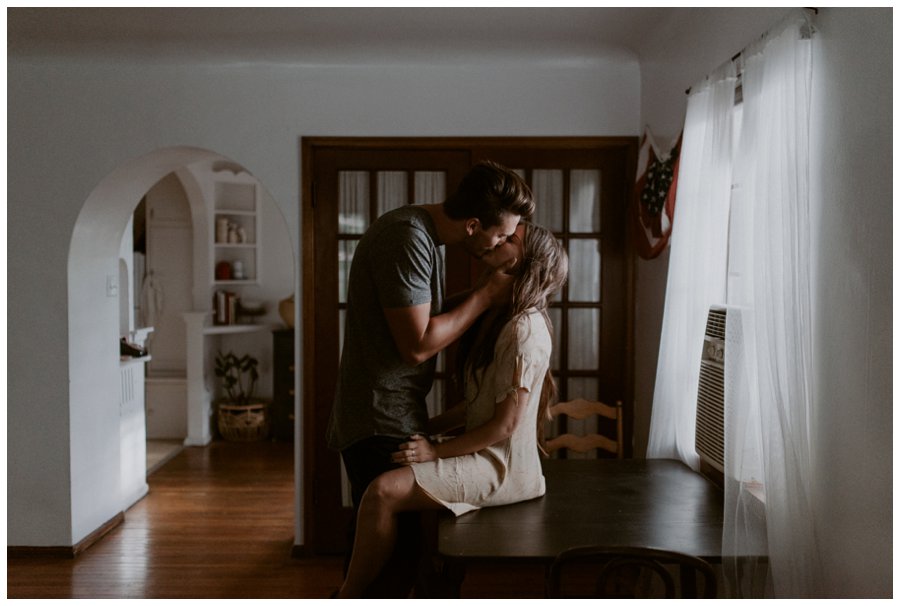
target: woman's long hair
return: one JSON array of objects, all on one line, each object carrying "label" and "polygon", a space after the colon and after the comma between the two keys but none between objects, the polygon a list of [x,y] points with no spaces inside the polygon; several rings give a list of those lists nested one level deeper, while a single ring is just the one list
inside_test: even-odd
[{"label": "woman's long hair", "polygon": [[[484,313],[460,338],[456,361],[456,378],[460,386],[464,385],[467,378],[478,381],[479,373],[493,361],[497,339],[504,326],[517,320],[532,309],[541,312],[552,337],[553,329],[547,310],[550,298],[565,284],[568,272],[568,258],[565,250],[557,238],[548,229],[532,223],[525,223],[524,257],[513,270],[515,276],[510,303],[502,309],[487,326],[482,326],[491,313]],[[537,422],[538,447],[546,454],[544,446],[544,426],[549,417],[549,407],[557,396],[556,384],[548,365],[540,395]]]}]

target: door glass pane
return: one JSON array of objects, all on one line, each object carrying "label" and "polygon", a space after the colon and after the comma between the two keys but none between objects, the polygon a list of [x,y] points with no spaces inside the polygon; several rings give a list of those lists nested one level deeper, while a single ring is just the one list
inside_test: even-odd
[{"label": "door glass pane", "polygon": [[378,195],[378,204],[377,213],[379,217],[386,212],[400,207],[407,204],[407,173],[402,171],[380,171],[377,173]]},{"label": "door glass pane", "polygon": [[368,226],[369,208],[369,173],[365,171],[339,171],[339,193],[338,228],[339,233],[348,234],[362,234]]},{"label": "door glass pane", "polygon": [[563,170],[536,169],[532,173],[532,181],[531,185],[536,207],[534,218],[535,222],[556,232],[563,231]]},{"label": "door glass pane", "polygon": [[442,351],[437,354],[436,361],[436,372],[445,372],[445,361],[446,357],[444,351]]},{"label": "door glass pane", "polygon": [[439,203],[443,202],[446,197],[446,176],[445,172],[439,171],[418,171],[414,173],[414,196],[413,203],[420,204],[426,204]]},{"label": "door glass pane", "polygon": [[566,399],[570,400],[578,398],[582,398],[590,400],[597,400],[599,397],[599,382],[597,378],[579,377],[573,377],[568,379],[567,386],[567,392]]},{"label": "door glass pane", "polygon": [[552,370],[560,370],[560,346],[562,330],[562,309],[553,307],[548,309],[548,314],[551,320],[553,327],[552,343],[551,362],[550,366]]},{"label": "door glass pane", "polygon": [[429,417],[436,416],[444,411],[444,379],[436,379],[433,383],[433,387],[426,397],[426,401]]},{"label": "door glass pane", "polygon": [[570,309],[568,313],[568,360],[570,369],[579,370],[595,370],[599,368],[599,333],[600,309]]},{"label": "door glass pane", "polygon": [[572,239],[569,243],[569,264],[568,291],[570,301],[587,302],[598,302],[600,298],[600,275],[601,271],[599,247],[601,242],[597,239]]},{"label": "door glass pane", "polygon": [[577,169],[570,172],[570,217],[569,232],[599,232],[601,227],[600,218],[600,170],[581,170]]},{"label": "door glass pane", "polygon": [[346,303],[350,269],[354,253],[358,243],[358,240],[342,240],[338,242],[338,290],[339,288],[338,299],[338,303]]},{"label": "door glass pane", "polygon": [[344,342],[344,334],[346,318],[346,311],[342,308],[339,312],[339,358],[342,354],[342,350]]},{"label": "door glass pane", "polygon": [[[560,288],[551,296],[550,301],[556,303],[561,303],[563,300],[563,296],[564,292],[567,288],[565,284]],[[571,281],[571,259],[570,262],[569,273],[567,276],[566,285],[570,279]],[[566,248],[565,243],[562,239],[558,238],[563,248]]]}]

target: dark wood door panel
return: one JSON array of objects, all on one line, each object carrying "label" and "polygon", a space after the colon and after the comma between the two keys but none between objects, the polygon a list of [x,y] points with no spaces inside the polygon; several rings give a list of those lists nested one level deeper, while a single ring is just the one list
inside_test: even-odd
[{"label": "dark wood door panel", "polygon": [[[340,241],[357,239],[362,234],[340,234],[338,228],[339,176],[342,171],[360,171],[369,173],[372,188],[370,224],[376,217],[374,175],[382,171],[404,171],[409,177],[407,188],[412,203],[413,176],[416,171],[445,171],[447,190],[454,188],[470,165],[470,155],[467,151],[453,150],[331,147],[311,150],[313,203],[309,219],[315,240],[312,256],[312,271],[303,284],[310,286],[313,296],[305,299],[305,317],[313,320],[304,324],[305,390],[305,406],[307,475],[313,481],[308,495],[307,530],[316,553],[339,553],[346,547],[346,529],[351,513],[342,500],[341,465],[339,455],[327,447],[326,432],[337,379],[340,354],[339,329],[339,313],[346,305],[339,301],[337,262]],[[468,258],[449,253],[446,260],[448,290],[468,287]],[[459,271],[460,263],[465,263],[466,271]]]}]

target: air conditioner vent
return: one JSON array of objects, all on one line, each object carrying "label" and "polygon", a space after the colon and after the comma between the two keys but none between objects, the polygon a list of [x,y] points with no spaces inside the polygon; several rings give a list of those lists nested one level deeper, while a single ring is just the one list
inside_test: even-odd
[{"label": "air conditioner vent", "polygon": [[701,459],[719,471],[724,473],[724,382],[725,332],[726,310],[720,307],[712,307],[709,312],[707,322],[700,368],[697,406],[695,447]]},{"label": "air conditioner vent", "polygon": [[708,316],[705,336],[721,340],[724,344],[725,336],[726,309],[719,307],[711,307]]}]

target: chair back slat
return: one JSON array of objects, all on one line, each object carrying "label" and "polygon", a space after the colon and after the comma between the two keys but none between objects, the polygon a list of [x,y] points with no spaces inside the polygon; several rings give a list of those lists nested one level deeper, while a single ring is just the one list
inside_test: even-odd
[{"label": "chair back slat", "polygon": [[601,449],[616,455],[620,458],[624,458],[624,445],[622,407],[622,402],[618,400],[614,406],[602,402],[589,400],[582,398],[576,398],[571,400],[560,402],[550,407],[550,416],[554,419],[561,416],[573,419],[582,420],[597,416],[613,420],[616,426],[616,435],[615,439],[596,433],[589,434],[582,436],[566,433],[556,437],[548,438],[546,444],[546,450],[551,453],[561,449],[565,449],[583,453],[596,449]]},{"label": "chair back slat", "polygon": [[570,417],[581,420],[594,415],[599,415],[613,420],[617,419],[619,413],[620,407],[606,404],[602,402],[594,401],[590,401],[580,398],[572,400],[558,403],[551,407],[551,416],[555,417],[560,414],[564,414]]},{"label": "chair back slat", "polygon": [[547,449],[551,452],[562,448],[566,448],[577,452],[584,453],[596,448],[600,448],[609,452],[614,453],[618,453],[618,443],[614,440],[598,434],[583,435],[576,435],[567,433],[547,441]]}]

